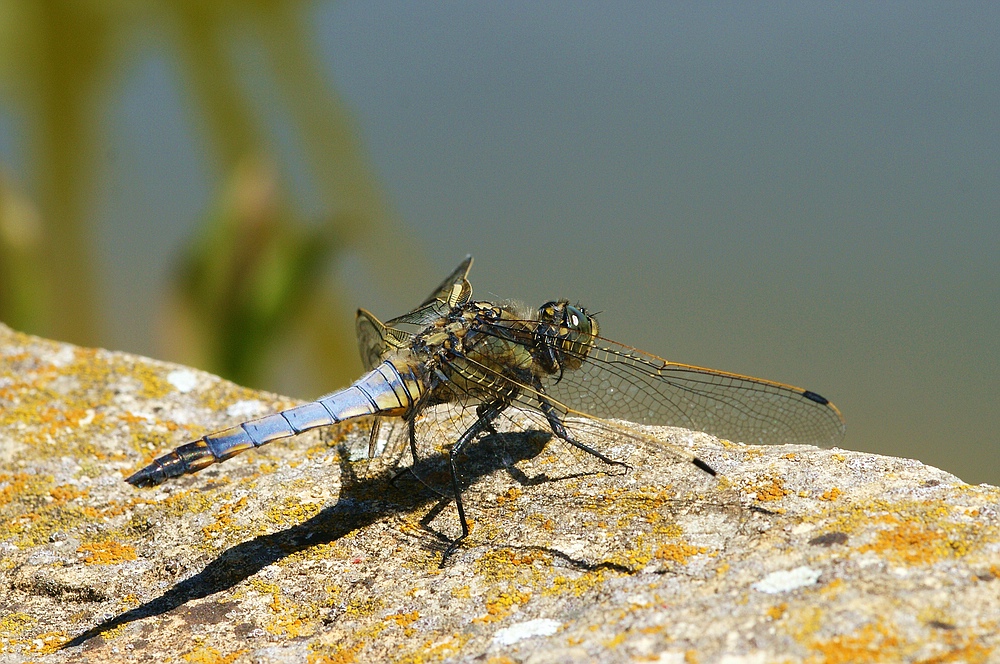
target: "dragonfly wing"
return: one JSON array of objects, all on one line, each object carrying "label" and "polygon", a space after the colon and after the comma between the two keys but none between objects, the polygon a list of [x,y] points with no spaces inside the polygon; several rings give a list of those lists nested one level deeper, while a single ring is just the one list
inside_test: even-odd
[{"label": "dragonfly wing", "polygon": [[416,308],[408,313],[388,321],[387,325],[391,327],[403,324],[418,326],[426,325],[446,315],[455,307],[465,304],[471,300],[472,294],[472,287],[467,278],[473,260],[471,254],[441,283],[429,297]]},{"label": "dragonfly wing", "polygon": [[388,352],[408,346],[412,341],[413,335],[405,331],[390,327],[380,321],[372,314],[364,309],[359,309],[356,316],[356,334],[362,362],[366,370],[370,370],[380,363]]},{"label": "dragonfly wing", "polygon": [[721,438],[753,444],[807,444],[823,446],[836,445],[844,435],[845,423],[839,411],[831,402],[811,391],[781,383],[669,361],[599,337],[577,368],[546,380],[545,392],[569,410],[606,419],[621,419],[643,424],[681,427],[706,432]]},{"label": "dragonfly wing", "polygon": [[421,303],[420,308],[435,301],[445,302],[451,307],[466,303],[471,299],[472,288],[467,278],[474,258],[469,254],[460,264],[438,287],[430,296]]}]

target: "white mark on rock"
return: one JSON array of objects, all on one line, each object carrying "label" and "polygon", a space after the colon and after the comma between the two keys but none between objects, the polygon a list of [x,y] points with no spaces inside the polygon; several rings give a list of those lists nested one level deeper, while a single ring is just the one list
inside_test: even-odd
[{"label": "white mark on rock", "polygon": [[738,655],[734,654],[724,655],[719,661],[720,664],[765,664],[768,660],[767,654],[760,651],[755,651],[751,653]]},{"label": "white mark on rock", "polygon": [[264,409],[264,404],[259,400],[242,400],[234,403],[226,409],[227,415],[233,418],[239,418],[248,419],[260,414]]},{"label": "white mark on rock", "polygon": [[178,369],[170,372],[167,376],[167,381],[176,388],[179,392],[184,393],[190,392],[197,385],[197,376],[193,371],[186,369]]},{"label": "white mark on rock", "polygon": [[493,643],[504,646],[511,645],[525,639],[537,636],[548,636],[554,634],[563,625],[559,621],[548,619],[536,619],[515,624],[509,627],[498,630],[493,637]]},{"label": "white mark on rock", "polygon": [[74,348],[71,346],[66,345],[61,347],[55,354],[51,356],[51,363],[58,368],[63,368],[73,363],[76,360]]},{"label": "white mark on rock", "polygon": [[782,570],[773,572],[751,586],[756,590],[771,594],[776,594],[815,584],[820,576],[822,571],[803,566],[788,570]]}]

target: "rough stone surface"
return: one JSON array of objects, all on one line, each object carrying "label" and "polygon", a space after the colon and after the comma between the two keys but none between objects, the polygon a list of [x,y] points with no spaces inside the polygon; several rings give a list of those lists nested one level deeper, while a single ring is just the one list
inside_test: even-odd
[{"label": "rough stone surface", "polygon": [[458,527],[453,507],[403,473],[391,481],[372,464],[347,461],[353,448],[367,448],[366,425],[343,426],[273,444],[162,487],[137,491],[122,480],[154,456],[207,432],[292,404],[287,398],[247,390],[202,372],[119,353],[84,349],[22,335],[0,326],[0,662],[128,661],[227,662],[532,662],[603,661],[716,662],[994,662],[1000,638],[1000,489],[971,485],[916,461],[809,447],[751,447],[670,428],[657,435],[693,450],[720,471],[721,482],[645,449],[609,441],[605,449],[632,465],[628,472],[580,473],[557,480],[561,453],[553,443],[518,464],[519,472],[487,472],[469,493],[473,535],[442,565],[442,548]]}]

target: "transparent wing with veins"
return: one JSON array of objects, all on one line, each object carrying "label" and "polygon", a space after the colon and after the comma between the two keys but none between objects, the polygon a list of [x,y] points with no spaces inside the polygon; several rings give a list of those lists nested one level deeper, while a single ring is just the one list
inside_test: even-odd
[{"label": "transparent wing with veins", "polygon": [[[578,368],[541,376],[535,385],[502,374],[469,358],[457,357],[449,363],[449,371],[457,382],[492,386],[499,400],[505,394],[513,407],[497,420],[533,427],[543,432],[554,432],[551,419],[540,411],[546,403],[571,438],[611,459],[622,457],[611,449],[620,444],[635,446],[642,458],[666,454],[701,466],[690,451],[653,436],[634,424],[678,427],[702,431],[728,440],[757,444],[805,444],[829,446],[841,441],[846,426],[840,413],[831,402],[808,390],[771,381],[672,362],[599,337]],[[575,447],[562,445],[560,455],[587,472],[600,472],[608,467],[595,462],[595,456]],[[442,407],[452,412],[456,435],[472,424],[474,408],[451,404]],[[506,454],[506,461],[493,461],[498,467],[524,458],[521,454]],[[428,449],[421,456],[440,455],[443,449]],[[498,329],[496,335],[507,340],[510,336]],[[418,432],[417,445],[424,446],[423,435]],[[457,417],[464,408],[465,420]]]},{"label": "transparent wing with veins", "polygon": [[[467,277],[474,258],[470,254],[420,305],[408,313],[383,323],[365,309],[359,309],[356,316],[356,334],[362,362],[365,370],[371,370],[393,351],[407,348],[413,341],[415,334],[394,326],[401,325],[423,326],[445,315],[453,308],[471,301],[472,287]],[[368,457],[374,456],[383,419],[375,417],[369,436]]]}]

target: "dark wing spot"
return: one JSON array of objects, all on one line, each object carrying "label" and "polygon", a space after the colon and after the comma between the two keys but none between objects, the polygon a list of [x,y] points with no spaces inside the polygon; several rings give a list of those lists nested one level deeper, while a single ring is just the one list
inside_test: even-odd
[{"label": "dark wing spot", "polygon": [[805,390],[803,392],[803,396],[813,401],[822,405],[826,405],[830,403],[827,399],[816,393],[811,391]]}]

